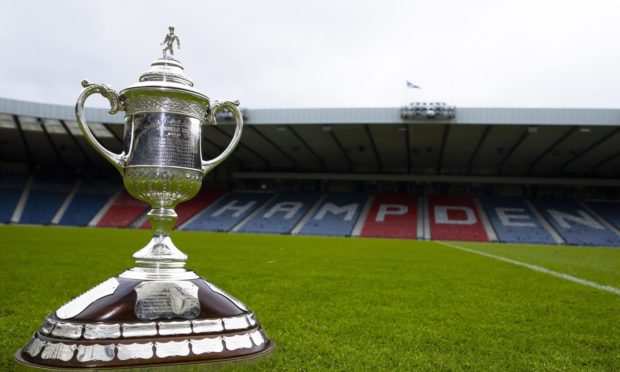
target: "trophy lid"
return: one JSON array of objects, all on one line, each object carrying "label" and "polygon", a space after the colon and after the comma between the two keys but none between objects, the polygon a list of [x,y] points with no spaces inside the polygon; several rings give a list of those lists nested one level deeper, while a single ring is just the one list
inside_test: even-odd
[{"label": "trophy lid", "polygon": [[[151,67],[146,71],[140,75],[139,82],[132,85],[120,92],[121,95],[128,93],[137,93],[137,91],[151,91],[155,90],[164,91],[175,91],[181,93],[187,93],[194,97],[207,102],[211,100],[204,94],[195,89],[193,80],[187,75],[181,62],[173,57],[174,53],[173,45],[175,41],[180,47],[178,36],[174,34],[174,28],[171,26],[171,33],[166,36],[163,44],[167,44],[163,51],[164,55],[151,63]],[[166,55],[169,50],[170,55]]]}]

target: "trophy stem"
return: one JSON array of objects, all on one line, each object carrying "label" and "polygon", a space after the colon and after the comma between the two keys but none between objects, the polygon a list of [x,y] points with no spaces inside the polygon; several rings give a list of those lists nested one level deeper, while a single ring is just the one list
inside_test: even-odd
[{"label": "trophy stem", "polygon": [[183,268],[187,260],[187,255],[182,252],[175,246],[170,237],[171,232],[178,217],[173,208],[166,208],[158,207],[150,210],[147,216],[152,225],[153,235],[149,243],[143,248],[133,255],[137,266],[140,268],[146,268],[158,270],[162,270],[176,268]]}]

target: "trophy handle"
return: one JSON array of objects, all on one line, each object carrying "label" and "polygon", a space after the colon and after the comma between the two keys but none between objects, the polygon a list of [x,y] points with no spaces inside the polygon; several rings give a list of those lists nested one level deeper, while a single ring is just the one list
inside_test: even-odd
[{"label": "trophy handle", "polygon": [[205,175],[213,168],[219,164],[229,156],[238,144],[241,137],[243,126],[243,117],[241,112],[238,107],[239,105],[239,101],[231,101],[221,102],[215,101],[210,110],[206,120],[206,124],[217,125],[216,119],[215,117],[217,113],[225,109],[229,110],[233,115],[236,122],[236,126],[234,134],[228,146],[220,155],[213,159],[206,161],[202,159],[202,167],[203,175]]},{"label": "trophy handle", "polygon": [[94,84],[85,80],[81,83],[84,88],[78,98],[75,108],[78,126],[79,126],[86,139],[92,147],[118,170],[122,173],[126,160],[126,155],[124,151],[120,154],[116,154],[104,148],[92,133],[86,121],[84,114],[84,104],[88,97],[97,92],[109,100],[111,109],[109,111],[110,114],[114,114],[120,110],[123,111],[122,103],[119,99],[118,93],[106,85]]}]

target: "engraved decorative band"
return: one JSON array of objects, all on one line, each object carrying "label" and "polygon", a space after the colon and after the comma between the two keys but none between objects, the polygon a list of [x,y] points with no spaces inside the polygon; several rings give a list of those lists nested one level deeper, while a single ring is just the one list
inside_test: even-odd
[{"label": "engraved decorative band", "polygon": [[194,101],[177,98],[173,98],[161,96],[135,96],[126,101],[125,111],[127,115],[131,115],[139,113],[152,113],[159,112],[174,113],[186,115],[202,120],[204,120],[208,114],[208,108]]},{"label": "engraved decorative band", "polygon": [[208,353],[219,353],[225,350],[232,351],[240,349],[248,349],[261,346],[266,342],[266,337],[262,329],[257,329],[250,332],[227,336],[206,337],[201,339],[189,339],[178,341],[135,343],[123,343],[76,345],[59,342],[44,341],[34,336],[23,350],[33,357],[39,356],[43,359],[52,359],[68,361],[74,358],[75,351],[77,350],[76,361],[83,362],[99,361],[112,362],[116,356],[119,360],[138,359],[153,359],[153,345],[155,349],[155,355],[160,358],[179,356],[186,356],[190,354],[190,344],[192,354],[197,355]]},{"label": "engraved decorative band", "polygon": [[43,335],[76,340],[82,338],[91,340],[127,338],[153,336],[169,336],[193,334],[213,333],[225,331],[233,331],[249,329],[257,325],[256,316],[252,313],[231,317],[197,320],[137,323],[82,324],[55,321],[48,317],[39,332]]}]

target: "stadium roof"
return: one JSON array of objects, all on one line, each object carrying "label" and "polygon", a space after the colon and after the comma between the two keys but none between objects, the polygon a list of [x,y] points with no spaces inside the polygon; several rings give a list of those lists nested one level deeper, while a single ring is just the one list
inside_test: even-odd
[{"label": "stadium roof", "polygon": [[[411,180],[411,175],[430,177],[439,176],[478,177],[574,177],[584,179],[617,178],[620,173],[620,109],[457,108],[454,119],[401,119],[401,108],[335,108],[331,109],[245,109],[246,126],[240,145],[228,162],[238,177],[258,178],[262,171],[273,174],[322,174],[389,175],[402,176],[401,180]],[[5,162],[46,165],[63,163],[79,167],[107,167],[104,161],[88,146],[75,122],[73,107],[0,99],[0,160]],[[96,136],[112,151],[120,152],[123,133],[122,114],[110,116],[105,109],[88,109],[86,115]],[[213,157],[227,145],[233,129],[224,119],[221,125],[204,130],[204,157]]]}]

